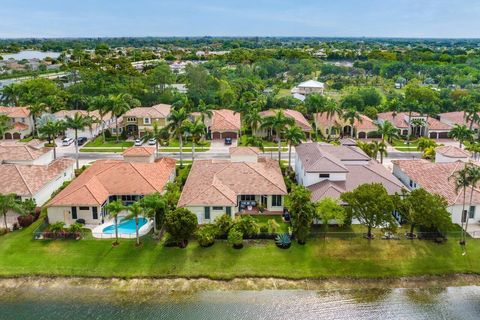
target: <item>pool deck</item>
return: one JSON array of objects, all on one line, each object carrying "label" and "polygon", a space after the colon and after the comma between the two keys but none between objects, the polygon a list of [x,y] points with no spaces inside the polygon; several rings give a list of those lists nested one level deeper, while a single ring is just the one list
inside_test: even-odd
[{"label": "pool deck", "polygon": [[[115,238],[115,232],[109,233],[104,233],[103,230],[108,227],[114,225],[114,220],[112,219],[100,225],[92,226],[86,226],[87,228],[92,229],[92,237],[100,239],[110,239]],[[143,236],[149,233],[153,227],[153,221],[150,220],[144,225],[139,228],[139,236]],[[124,233],[119,230],[118,237],[128,239],[136,239],[136,233],[134,229],[132,233]]]}]

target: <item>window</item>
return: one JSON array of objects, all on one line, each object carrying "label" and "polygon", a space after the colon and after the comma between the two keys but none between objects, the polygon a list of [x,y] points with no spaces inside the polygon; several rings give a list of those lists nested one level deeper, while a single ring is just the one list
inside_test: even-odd
[{"label": "window", "polygon": [[24,123],[25,123],[25,118],[21,118],[21,122]]},{"label": "window", "polygon": [[79,210],[88,210],[91,209],[87,206],[81,206],[80,205]]},{"label": "window", "polygon": [[204,207],[204,218],[205,220],[209,220],[210,218],[210,207]]},{"label": "window", "polygon": [[255,196],[253,195],[241,195],[241,201],[255,201]]},{"label": "window", "polygon": [[98,219],[98,208],[96,207],[92,207],[92,213],[93,219],[96,219],[94,220]]},{"label": "window", "polygon": [[132,117],[128,117],[127,120],[127,122],[136,122],[136,118]]},{"label": "window", "polygon": [[226,207],[226,214],[229,216],[231,216],[231,207]]},{"label": "window", "polygon": [[475,217],[475,211],[476,207],[474,206],[470,206],[469,211],[469,219],[474,219]]},{"label": "window", "polygon": [[149,118],[144,118],[144,124],[151,124],[151,119]]},{"label": "window", "polygon": [[282,206],[282,196],[280,195],[272,195],[272,206]]},{"label": "window", "polygon": [[214,205],[213,210],[219,211],[223,211],[224,207],[219,206],[215,206]]},{"label": "window", "polygon": [[329,178],[330,176],[330,174],[326,173],[320,173],[319,176],[319,178]]},{"label": "window", "polygon": [[75,207],[71,207],[72,219],[75,219],[76,221],[77,217],[77,208]]}]

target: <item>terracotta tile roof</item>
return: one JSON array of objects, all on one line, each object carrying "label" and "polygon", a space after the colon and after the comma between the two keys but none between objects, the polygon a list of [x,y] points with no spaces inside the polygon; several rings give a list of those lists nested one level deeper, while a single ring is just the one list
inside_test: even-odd
[{"label": "terracotta tile roof", "polygon": [[[397,113],[391,112],[378,113],[378,118],[385,121],[390,121],[396,128],[403,129],[408,129],[408,120],[409,112],[401,112]],[[435,130],[446,131],[451,129],[451,126],[445,123],[443,123],[433,117],[429,117],[428,120],[429,126],[429,130]],[[420,114],[412,111],[412,117],[420,116]]]},{"label": "terracotta tile roof", "polygon": [[133,108],[126,112],[123,116],[124,117],[135,117],[142,118],[146,117],[155,118],[166,118],[169,116],[171,109],[171,105],[163,104],[158,104],[151,107],[141,107]]},{"label": "terracotta tile roof", "polygon": [[[448,201],[449,205],[458,204],[462,203],[461,191],[458,195],[455,190],[455,184],[454,179],[450,178],[455,172],[464,168],[465,163],[458,161],[451,163],[433,163],[426,160],[421,159],[417,160],[393,160],[394,168],[397,167],[419,186],[431,193],[438,194],[444,197]],[[480,192],[478,189],[474,189],[473,200],[476,204],[480,203]]]},{"label": "terracotta tile roof", "polygon": [[312,128],[310,124],[307,119],[303,116],[303,114],[295,110],[289,109],[272,109],[261,112],[260,113],[261,116],[264,117],[274,116],[276,112],[280,111],[280,110],[284,112],[285,116],[294,119],[297,126],[301,128],[304,131],[308,132],[312,130]]},{"label": "terracotta tile roof", "polygon": [[16,122],[12,125],[12,129],[18,131],[23,131],[28,129],[29,127],[30,126],[24,123]]},{"label": "terracotta tile roof", "polygon": [[150,156],[154,154],[156,149],[153,147],[149,147],[138,146],[134,147],[131,147],[124,151],[122,155],[125,156]]},{"label": "terracotta tile roof", "polygon": [[210,129],[212,131],[239,131],[241,128],[241,121],[240,114],[228,109],[222,109],[213,111],[212,122]]},{"label": "terracotta tile roof", "polygon": [[471,156],[470,152],[467,151],[455,146],[440,146],[435,149],[435,150],[437,154],[441,154],[444,156],[452,158],[464,158],[469,157]]},{"label": "terracotta tile roof", "polygon": [[405,186],[382,165],[372,159],[365,165],[345,165],[348,171],[347,176],[345,181],[335,181],[325,180],[316,184],[307,187],[312,191],[312,201],[318,201],[322,198],[327,197],[338,199],[342,193],[354,190],[356,188],[361,184],[370,183],[381,183],[386,189],[389,194],[393,194],[400,191]]},{"label": "terracotta tile roof", "polygon": [[74,164],[74,160],[66,158],[61,158],[52,162],[48,165],[26,165],[4,164],[0,164],[0,175],[3,179],[0,179],[0,193],[4,194],[9,193],[14,193],[20,196],[32,196],[52,180]]},{"label": "terracotta tile roof", "polygon": [[[350,124],[344,120],[336,113],[332,118],[328,118],[327,113],[321,112],[323,113],[315,113],[314,116],[315,122],[319,127],[323,127],[328,128],[332,123],[332,126],[339,125],[344,126]],[[354,121],[354,127],[358,130],[377,130],[377,127],[373,120],[368,117],[364,115],[360,115],[362,120],[360,121],[356,119]]]},{"label": "terracotta tile roof", "polygon": [[237,205],[237,195],[286,195],[287,191],[280,168],[277,161],[273,159],[259,158],[258,162],[254,163],[238,162],[232,162],[224,160],[196,160],[193,164],[180,198],[178,204],[179,207],[189,206],[220,205]]},{"label": "terracotta tile roof", "polygon": [[91,111],[77,109],[73,110],[61,110],[53,114],[58,119],[64,119],[68,116],[69,117],[73,117],[76,115],[74,114],[79,114],[83,116],[90,116],[96,119],[101,120],[107,120],[112,118],[112,114],[109,112],[102,118],[100,117],[100,113],[96,110]]},{"label": "terracotta tile roof", "polygon": [[27,107],[8,107],[0,106],[0,114],[4,114],[11,118],[18,118],[25,117],[29,117],[30,113],[30,112]]},{"label": "terracotta tile roof", "polygon": [[[460,125],[470,125],[470,123],[467,124],[466,117],[466,115],[464,111],[454,111],[456,112],[451,112],[443,113],[439,114],[440,120],[440,121],[448,124],[451,125],[459,124]],[[473,123],[473,128],[479,128],[479,126],[477,123]]]},{"label": "terracotta tile roof", "polygon": [[48,152],[52,150],[52,148],[48,148],[39,146],[38,147],[28,144],[22,143],[11,143],[13,144],[2,142],[0,145],[0,163],[3,161],[23,161],[34,160],[38,158]]},{"label": "terracotta tile roof", "polygon": [[260,149],[256,147],[230,147],[229,150],[229,154],[232,155],[257,155],[261,153]]},{"label": "terracotta tile roof", "polygon": [[156,192],[162,192],[171,175],[175,170],[175,160],[170,158],[163,158],[153,163],[134,163],[116,160],[99,160],[86,170],[47,204],[51,206],[90,205],[100,205],[107,200],[109,195],[143,195]]}]

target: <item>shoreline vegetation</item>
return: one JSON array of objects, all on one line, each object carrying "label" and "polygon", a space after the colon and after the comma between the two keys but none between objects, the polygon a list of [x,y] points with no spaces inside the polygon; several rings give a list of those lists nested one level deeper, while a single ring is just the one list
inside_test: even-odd
[{"label": "shoreline vegetation", "polygon": [[92,290],[109,290],[121,292],[152,292],[169,294],[178,293],[193,293],[201,291],[231,291],[246,290],[250,291],[271,290],[343,290],[376,289],[395,289],[399,288],[412,289],[424,289],[446,287],[469,286],[480,286],[480,275],[462,274],[454,274],[456,275],[386,278],[378,279],[356,278],[341,278],[331,277],[315,279],[305,279],[293,280],[280,278],[250,277],[227,280],[214,280],[206,278],[135,278],[127,279],[117,278],[61,277],[18,277],[0,278],[0,289],[7,292],[17,290],[41,289],[54,290],[65,290],[79,288],[88,288]]}]

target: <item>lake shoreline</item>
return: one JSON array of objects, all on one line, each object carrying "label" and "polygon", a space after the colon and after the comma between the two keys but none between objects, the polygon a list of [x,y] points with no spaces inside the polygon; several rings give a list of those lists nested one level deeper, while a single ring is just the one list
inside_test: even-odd
[{"label": "lake shoreline", "polygon": [[177,292],[184,293],[192,293],[200,291],[273,290],[321,290],[374,289],[393,289],[397,288],[416,289],[423,289],[443,287],[474,286],[480,286],[480,275],[466,274],[458,274],[442,276],[427,276],[373,279],[374,278],[330,278],[294,280],[278,278],[235,278],[231,280],[214,280],[206,278],[131,278],[127,279],[117,278],[62,277],[8,277],[0,278],[0,289],[7,291],[13,290],[44,289],[60,289],[77,288],[120,291],[126,292],[137,291],[153,291],[169,294]]}]

